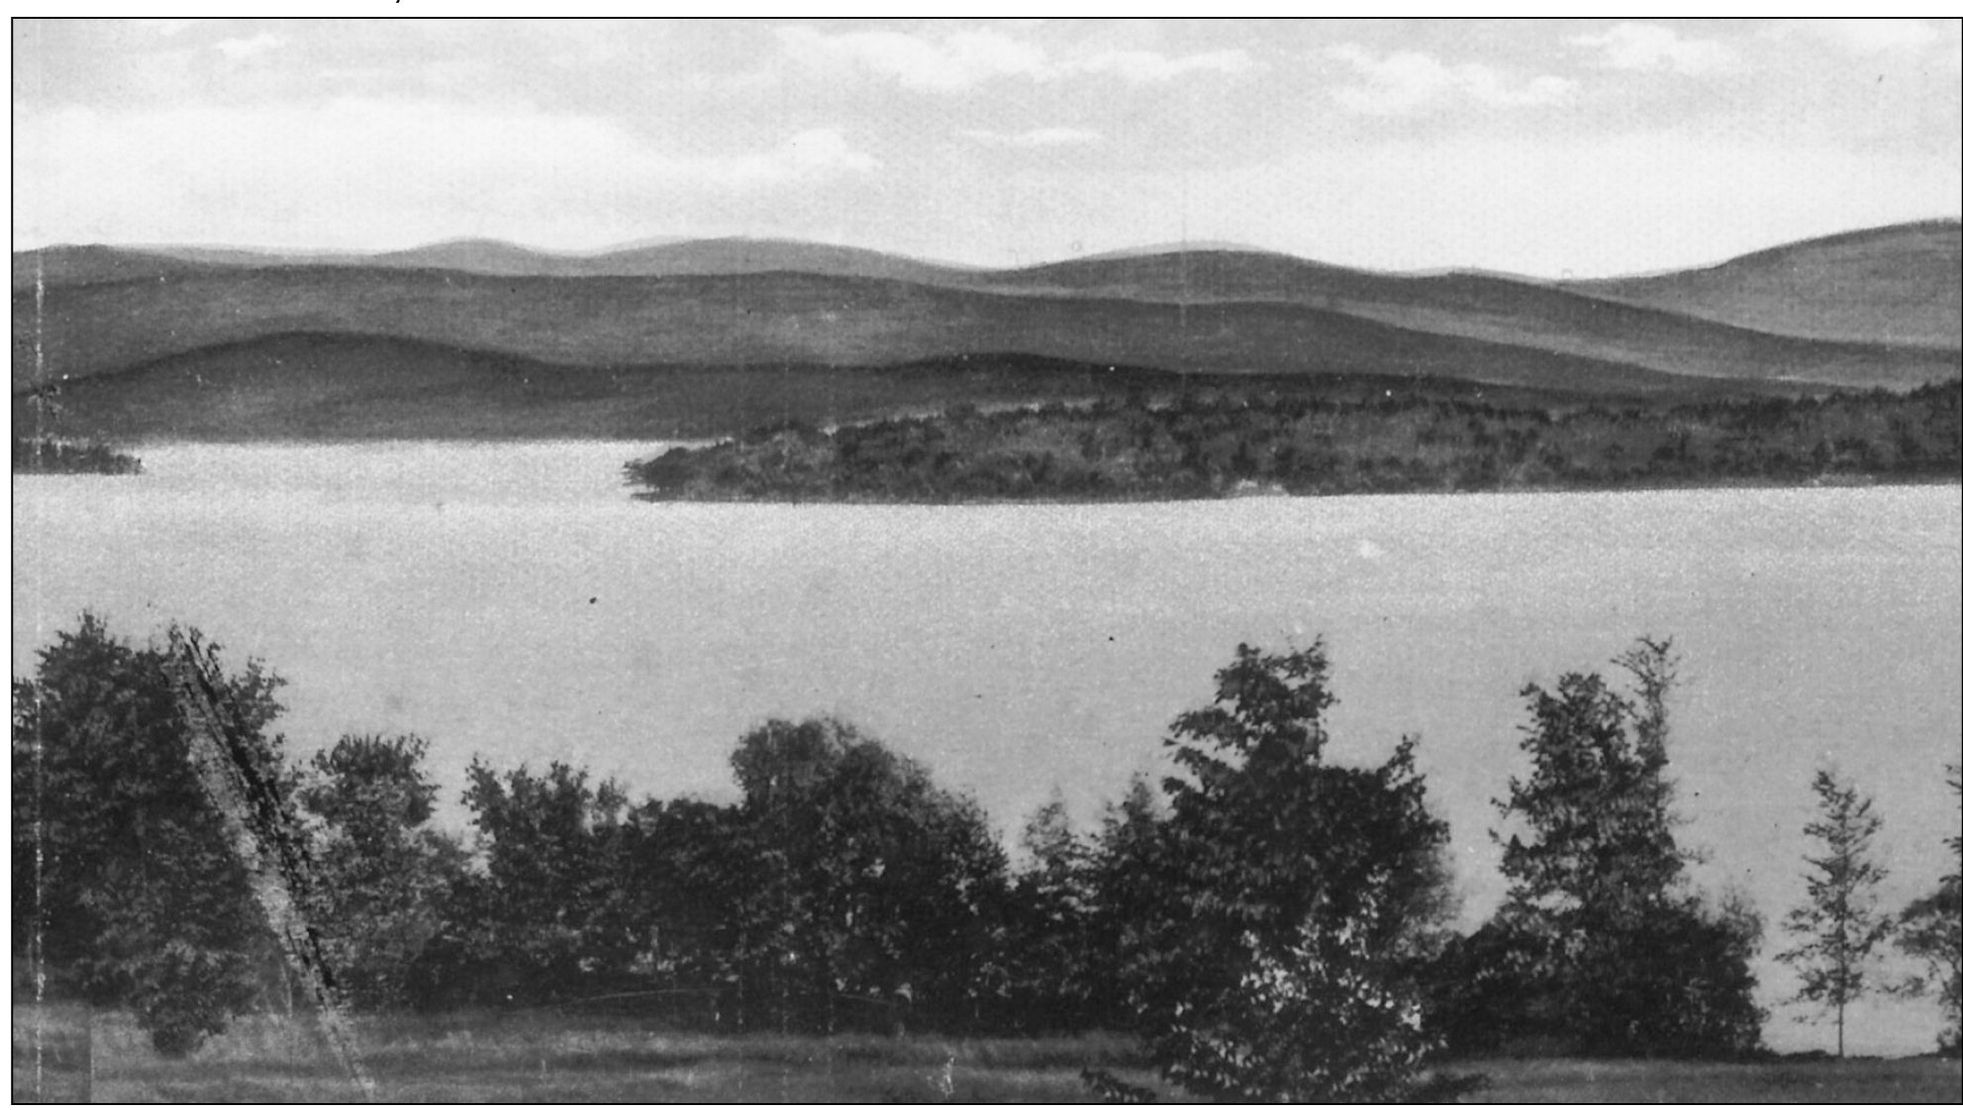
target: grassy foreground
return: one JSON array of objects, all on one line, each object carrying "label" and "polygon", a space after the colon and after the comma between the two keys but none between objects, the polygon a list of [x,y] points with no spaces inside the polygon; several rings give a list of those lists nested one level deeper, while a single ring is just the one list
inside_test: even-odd
[{"label": "grassy foreground", "polygon": [[[363,1019],[356,1030],[360,1061],[381,1100],[399,1102],[546,1101],[1082,1102],[1090,1098],[1078,1074],[1086,1067],[1104,1067],[1125,1081],[1161,1089],[1127,1037],[1104,1034],[1024,1040],[878,1036],[713,1035],[652,1030],[632,1020],[535,1013],[509,1016],[478,1014]],[[343,1102],[358,1099],[358,1090],[307,1019],[248,1017],[186,1061],[161,1060],[128,1016],[52,1007],[42,1015],[41,1099],[35,1098],[34,1006],[16,1005],[13,1012],[13,1098],[19,1101]],[[1490,1083],[1472,1097],[1479,1102],[1955,1102],[1963,1076],[1956,1061],[1919,1059],[1721,1064],[1661,1061],[1492,1060],[1453,1065],[1448,1071],[1485,1073]]]},{"label": "grassy foreground", "polygon": [[[382,1101],[778,1102],[783,1101],[914,1102],[1075,1102],[1086,1097],[1079,1070],[1098,1065],[1133,1083],[1151,1080],[1127,1039],[1106,1034],[1033,1040],[851,1035],[824,1037],[762,1033],[728,1036],[660,1030],[630,1019],[582,1017],[536,1012],[507,1016],[483,1013],[360,1019],[357,1026],[358,1057]],[[277,1102],[359,1100],[359,1091],[308,1020],[261,1016],[242,1019],[187,1060],[162,1060],[126,1014],[97,1014],[92,1025],[89,1096],[93,1101]],[[32,1102],[32,1006],[14,1007],[14,1099]],[[74,1099],[79,1077],[51,1074],[44,1062],[44,1090],[53,1098]],[[72,1011],[52,1016],[48,1024],[76,1031],[80,1015]]]}]

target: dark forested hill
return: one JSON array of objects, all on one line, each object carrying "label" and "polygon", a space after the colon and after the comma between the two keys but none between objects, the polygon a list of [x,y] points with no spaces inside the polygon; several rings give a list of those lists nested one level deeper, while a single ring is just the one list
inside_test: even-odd
[{"label": "dark forested hill", "polygon": [[[298,333],[203,348],[143,365],[64,383],[56,423],[73,432],[124,441],[153,438],[209,441],[408,438],[473,439],[562,438],[691,438],[733,434],[761,424],[789,419],[830,424],[901,412],[933,411],[958,402],[997,406],[1143,392],[1160,396],[1180,387],[1180,375],[1142,368],[1099,366],[1011,355],[978,355],[877,368],[806,365],[649,365],[585,368],[391,337]],[[1348,396],[1380,390],[1398,380],[1335,378],[1326,387]],[[31,405],[14,405],[15,435],[32,437],[40,427]]]}]

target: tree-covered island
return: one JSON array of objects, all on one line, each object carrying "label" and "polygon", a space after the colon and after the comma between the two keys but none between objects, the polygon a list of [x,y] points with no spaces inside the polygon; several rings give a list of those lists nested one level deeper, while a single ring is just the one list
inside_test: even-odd
[{"label": "tree-covered island", "polygon": [[1407,389],[1372,397],[1216,388],[1155,398],[1144,394],[987,411],[961,404],[934,415],[885,419],[826,431],[793,418],[712,446],[677,449],[626,465],[627,480],[646,500],[938,502],[987,501],[1107,501],[1208,498],[1250,494],[1326,494],[1955,481],[1963,471],[1963,384],[1952,380],[1904,392],[1837,392],[1818,397],[1765,396],[1680,402],[1536,402]]}]

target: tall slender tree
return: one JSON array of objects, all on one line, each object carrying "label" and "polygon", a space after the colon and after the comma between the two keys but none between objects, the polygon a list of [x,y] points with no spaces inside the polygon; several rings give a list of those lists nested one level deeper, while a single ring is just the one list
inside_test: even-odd
[{"label": "tall slender tree", "polygon": [[1785,924],[1800,942],[1775,958],[1798,969],[1802,982],[1794,1001],[1819,1006],[1832,1017],[1836,1032],[1836,1055],[1845,1057],[1846,1006],[1869,991],[1868,968],[1880,943],[1891,933],[1892,920],[1879,910],[1875,889],[1888,872],[1873,860],[1873,840],[1883,824],[1871,801],[1854,787],[1842,785],[1829,770],[1818,771],[1813,782],[1821,815],[1804,827],[1805,834],[1819,844],[1821,854],[1805,857],[1812,871],[1806,876],[1807,902],[1789,912]]}]

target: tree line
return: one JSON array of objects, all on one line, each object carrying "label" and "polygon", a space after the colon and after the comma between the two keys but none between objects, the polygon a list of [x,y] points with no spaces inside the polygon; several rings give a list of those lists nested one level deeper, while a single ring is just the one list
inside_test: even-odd
[{"label": "tree line", "polygon": [[117,474],[137,474],[142,470],[140,459],[98,442],[74,442],[43,436],[24,437],[15,434],[12,441],[12,468],[14,473]]},{"label": "tree line", "polygon": [[[274,732],[281,679],[253,661],[210,684],[234,743],[272,790],[266,811],[306,849],[294,890],[341,999],[357,1010],[541,1007],[605,1008],[731,1032],[936,1031],[1019,1035],[1116,1028],[1137,1034],[1166,1080],[1195,1095],[1240,1099],[1371,1100],[1440,1094],[1437,1061],[1495,1050],[1736,1057],[1761,1050],[1751,959],[1761,939],[1758,915],[1735,900],[1710,901],[1684,875],[1692,854],[1677,842],[1667,709],[1677,662],[1668,642],[1642,640],[1619,660],[1620,673],[1578,672],[1524,691],[1523,770],[1495,806],[1508,898],[1487,923],[1461,934],[1446,847],[1452,833],[1431,809],[1412,737],[1379,765],[1344,760],[1324,721],[1334,697],[1323,643],[1273,653],[1243,645],[1215,677],[1215,699],[1174,719],[1165,738],[1173,770],[1159,785],[1139,778],[1081,831],[1057,796],[1031,816],[1012,855],[973,798],[938,785],[926,768],[839,719],[770,720],[738,738],[730,759],[738,801],[644,798],[563,762],[500,769],[475,760],[467,772],[468,841],[438,827],[425,741],[413,736],[350,736],[300,762]],[[162,1052],[184,1054],[252,1008],[306,1007],[193,767],[166,644],[131,645],[85,614],[13,688],[14,954],[51,991],[131,1010]],[[1792,920],[1809,1001],[1831,1007],[1857,995],[1884,916],[1902,949],[1926,963],[1956,1049],[1958,876],[1895,916],[1869,907],[1875,868],[1863,868],[1871,813],[1825,775],[1815,868],[1823,883]],[[1093,1089],[1118,1100],[1149,1095],[1093,1071]]]},{"label": "tree line", "polygon": [[1821,397],[1757,397],[1672,403],[1498,404],[1417,388],[1390,390],[1370,399],[1318,395],[1309,391],[1215,387],[1155,399],[1143,391],[1076,405],[1060,402],[987,412],[962,404],[936,416],[888,419],[826,431],[790,419],[710,447],[680,448],[626,465],[627,478],[643,499],[940,501],[1201,499],[1253,492],[1319,494],[1617,488],[1726,484],[1954,480],[1963,475],[1963,382],[1952,380],[1906,392],[1837,392]]}]

